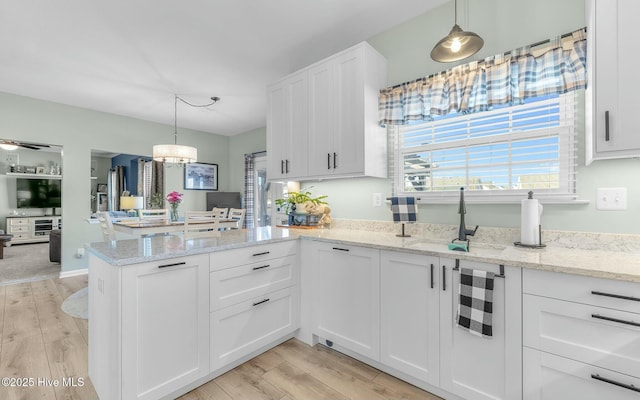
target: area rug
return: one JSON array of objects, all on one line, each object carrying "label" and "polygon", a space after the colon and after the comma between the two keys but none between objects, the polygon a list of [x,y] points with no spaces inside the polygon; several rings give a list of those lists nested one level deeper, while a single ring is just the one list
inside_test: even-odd
[{"label": "area rug", "polygon": [[61,307],[62,310],[69,315],[75,318],[88,319],[88,288],[86,287],[79,290],[72,294],[66,299],[64,301]]}]

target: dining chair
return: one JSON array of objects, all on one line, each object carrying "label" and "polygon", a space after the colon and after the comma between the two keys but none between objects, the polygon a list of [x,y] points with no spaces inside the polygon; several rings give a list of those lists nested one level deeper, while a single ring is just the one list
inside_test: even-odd
[{"label": "dining chair", "polygon": [[141,220],[169,220],[169,209],[139,209],[139,216]]},{"label": "dining chair", "polygon": [[210,211],[212,211],[218,214],[219,216],[219,218],[223,219],[227,218],[228,210],[230,209],[226,208],[221,208],[215,207]]},{"label": "dining chair", "polygon": [[98,212],[96,213],[102,232],[104,241],[116,240],[115,230],[114,230],[111,218],[109,212]]},{"label": "dining chair", "polygon": [[237,228],[240,229],[243,227],[244,218],[245,218],[246,209],[241,209],[231,208],[229,211],[229,219],[232,219],[237,221]]},{"label": "dining chair", "polygon": [[219,226],[219,214],[217,214],[213,211],[186,211],[184,221],[184,235],[185,239],[199,237],[220,237]]}]

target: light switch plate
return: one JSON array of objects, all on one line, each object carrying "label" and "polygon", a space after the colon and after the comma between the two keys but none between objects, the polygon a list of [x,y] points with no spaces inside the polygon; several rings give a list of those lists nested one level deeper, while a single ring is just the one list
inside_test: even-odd
[{"label": "light switch plate", "polygon": [[627,189],[619,187],[617,188],[597,188],[597,195],[596,208],[599,210],[611,210],[618,211],[627,209]]}]

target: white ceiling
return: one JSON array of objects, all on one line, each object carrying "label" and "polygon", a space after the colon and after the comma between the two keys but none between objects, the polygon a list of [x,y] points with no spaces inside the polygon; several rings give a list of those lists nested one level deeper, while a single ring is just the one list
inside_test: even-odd
[{"label": "white ceiling", "polygon": [[302,67],[368,38],[445,2],[446,0],[115,0],[5,0],[0,3],[0,91],[172,125],[174,116],[174,93],[193,103],[206,103],[212,95],[221,97],[221,101],[212,107],[200,109],[178,103],[178,126],[227,136],[266,126],[266,85]]}]

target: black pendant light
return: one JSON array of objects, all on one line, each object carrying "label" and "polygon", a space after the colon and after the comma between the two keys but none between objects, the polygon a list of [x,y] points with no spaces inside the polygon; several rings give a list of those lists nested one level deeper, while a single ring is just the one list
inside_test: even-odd
[{"label": "black pendant light", "polygon": [[471,56],[479,51],[483,47],[484,41],[480,36],[473,32],[463,31],[457,23],[457,0],[454,0],[454,17],[455,23],[449,34],[438,42],[431,51],[431,57],[434,61],[441,62],[454,62]]}]

